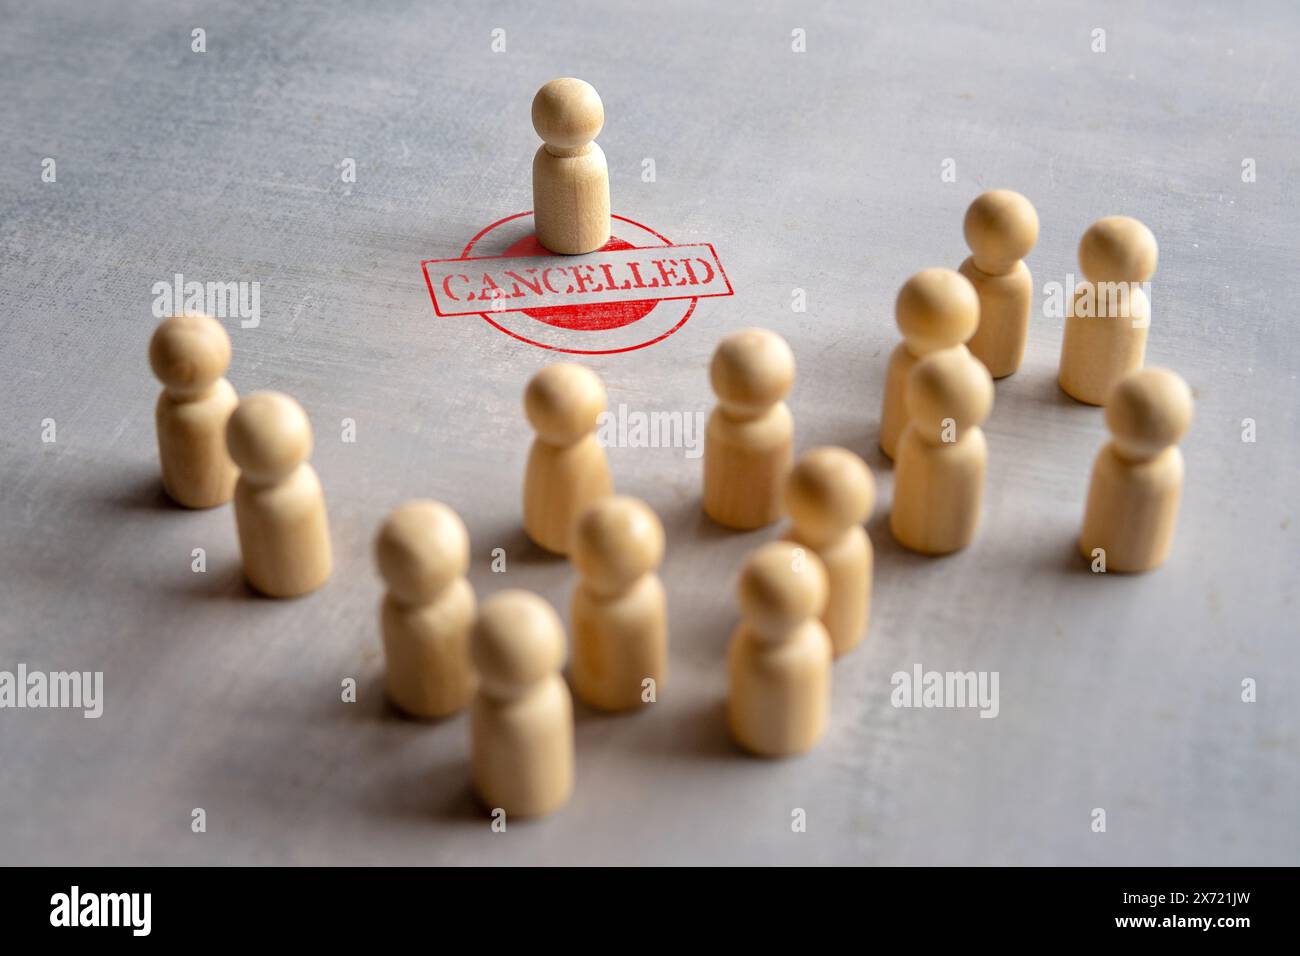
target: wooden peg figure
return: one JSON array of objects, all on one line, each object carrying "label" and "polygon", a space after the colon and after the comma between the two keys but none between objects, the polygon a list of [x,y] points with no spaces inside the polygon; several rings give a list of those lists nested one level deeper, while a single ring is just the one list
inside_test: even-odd
[{"label": "wooden peg figure", "polygon": [[201,314],[171,316],[160,323],[150,340],[149,359],[153,371],[164,387],[156,403],[156,428],[163,485],[168,495],[180,505],[191,508],[209,508],[231,501],[239,473],[227,450],[225,436],[227,421],[239,401],[235,391],[223,376],[231,359],[231,340],[217,319]]},{"label": "wooden peg figure", "polygon": [[594,141],[604,124],[603,104],[593,86],[575,77],[550,80],[537,92],[532,105],[532,122],[537,133],[544,142],[535,155],[533,166],[534,217],[537,240],[549,251],[561,254],[583,254],[601,249],[610,240],[611,228],[609,178],[605,154]]},{"label": "wooden peg figure", "polygon": [[896,299],[896,322],[904,340],[891,353],[888,364],[881,415],[880,448],[889,459],[895,459],[899,440],[907,420],[905,393],[909,374],[920,359],[937,350],[961,346],[963,351],[979,322],[979,297],[968,279],[955,271],[941,268],[929,268],[915,274],[904,283]]},{"label": "wooden peg figure", "polygon": [[526,466],[523,502],[525,532],[538,546],[557,554],[568,555],[571,530],[578,514],[589,504],[612,493],[612,483],[605,454],[595,435],[599,417],[607,405],[604,385],[595,373],[577,364],[562,363],[545,367],[528,382],[524,397],[525,413],[536,434]]},{"label": "wooden peg figure", "polygon": [[816,552],[825,568],[828,580],[828,600],[821,619],[829,634],[835,657],[845,653],[866,637],[872,587],[873,547],[863,525],[873,509],[875,497],[874,481],[867,465],[857,456],[843,448],[823,447],[807,452],[795,465],[786,482],[785,499],[792,526],[787,538]]},{"label": "wooden peg figure", "polygon": [[476,685],[468,646],[476,605],[474,591],[465,576],[470,557],[469,535],[457,514],[447,506],[431,500],[414,500],[401,505],[390,514],[376,535],[375,552],[378,569],[388,588],[381,606],[381,627],[385,657],[385,687],[391,702],[409,716],[440,719],[467,706]]},{"label": "wooden peg figure", "polygon": [[523,590],[504,590],[485,600],[475,621],[471,643],[472,658],[480,678],[471,713],[472,774],[476,791],[487,810],[503,809],[508,817],[537,817],[555,811],[570,799],[574,777],[574,728],[572,698],[560,671],[565,657],[565,637],[562,624],[551,606],[537,595]]},{"label": "wooden peg figure", "polygon": [[271,597],[295,597],[316,589],[328,579],[332,566],[332,552],[322,488],[316,473],[307,460],[312,448],[312,431],[305,412],[295,400],[280,392],[264,391],[251,394],[238,404],[228,423],[226,436],[230,455],[241,470],[234,494],[235,513],[245,573],[252,587]]},{"label": "wooden peg figure", "polygon": [[929,354],[910,373],[906,395],[909,422],[900,440],[890,524],[895,538],[908,549],[927,555],[941,555],[957,551],[971,542],[978,526],[987,456],[986,440],[980,426],[992,409],[994,391],[991,377],[986,367],[963,349],[948,349]]},{"label": "wooden peg figure", "polygon": [[787,343],[778,335],[765,329],[745,329],[726,336],[716,348],[710,367],[711,385],[719,401],[707,424],[705,440],[703,509],[715,523],[738,530],[753,530],[776,521],[783,513],[782,487],[790,464],[793,440],[793,419],[784,400],[794,382],[795,359]]},{"label": "wooden peg figure", "polygon": [[739,578],[737,594],[742,620],[733,635],[728,654],[729,681],[728,717],[733,738],[748,751],[765,756],[791,755],[809,750],[823,735],[829,715],[832,649],[828,633],[818,618],[824,610],[827,593],[826,573],[815,552],[789,542],[774,541],[762,546],[750,557]]},{"label": "wooden peg figure", "polygon": [[973,254],[962,263],[959,271],[975,286],[979,301],[979,324],[967,344],[973,355],[986,365],[994,379],[1006,378],[1018,369],[1023,359],[1033,301],[1032,277],[1023,259],[1033,248],[1038,238],[1039,222],[1035,209],[1025,197],[1014,191],[999,189],[982,193],[969,207],[964,220],[964,236]]},{"label": "wooden peg figure", "polygon": [[1125,376],[1143,365],[1150,318],[1150,302],[1142,286],[1156,270],[1158,255],[1157,242],[1149,229],[1136,219],[1114,215],[1097,221],[1086,231],[1079,245],[1079,264],[1086,279],[1077,286],[1066,320],[1060,361],[1059,382],[1062,389],[1079,402],[1101,406],[1112,388]]},{"label": "wooden peg figure", "polygon": [[666,677],[667,631],[664,589],[656,571],[664,552],[664,530],[655,513],[639,499],[615,495],[596,502],[584,511],[576,523],[571,558],[580,576],[572,601],[573,653],[571,677],[576,695],[591,707],[608,711],[632,710],[654,701]]},{"label": "wooden peg figure", "polygon": [[1111,391],[1105,406],[1105,420],[1113,439],[1100,451],[1094,464],[1079,547],[1084,556],[1094,562],[1103,557],[1106,571],[1139,572],[1157,568],[1167,559],[1176,525],[1184,473],[1183,457],[1177,443],[1187,431],[1192,415],[1192,396],[1184,380],[1172,371],[1154,367],[1131,372]]}]

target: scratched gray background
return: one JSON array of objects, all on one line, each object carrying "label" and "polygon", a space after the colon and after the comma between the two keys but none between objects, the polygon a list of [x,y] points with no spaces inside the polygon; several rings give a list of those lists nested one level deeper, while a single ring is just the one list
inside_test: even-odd
[{"label": "scratched gray background", "polygon": [[[5,1],[0,34],[0,668],[104,670],[107,708],[98,722],[67,711],[0,711],[0,860],[9,863],[467,863],[1296,864],[1300,858],[1296,597],[1298,473],[1296,270],[1300,11],[1293,4],[942,3],[688,5],[676,3],[102,3]],[[869,641],[835,667],[832,726],[820,748],[802,759],[766,763],[736,753],[721,722],[734,573],[748,551],[780,530],[732,536],[698,515],[700,466],[675,449],[610,451],[617,485],[657,508],[667,528],[672,674],[652,712],[620,720],[578,712],[578,791],[563,813],[495,836],[469,796],[465,718],[429,725],[396,718],[381,701],[372,534],[388,509],[415,495],[452,503],[472,530],[475,588],[532,587],[567,611],[570,569],[527,548],[520,533],[520,483],[529,434],[517,404],[525,379],[549,358],[473,319],[435,319],[418,262],[453,255],[487,222],[530,207],[531,95],[546,78],[570,73],[590,79],[605,100],[614,209],[683,242],[714,242],[737,295],[703,302],[682,331],[652,349],[593,361],[613,399],[642,411],[708,409],[707,357],[726,330],[761,323],[789,338],[801,369],[791,400],[800,448],[835,442],[866,455],[877,477],[875,604]],[[1148,577],[1092,576],[1073,552],[1090,462],[1105,436],[1100,412],[1065,400],[1054,383],[1062,321],[1036,316],[1023,369],[996,389],[983,529],[967,553],[935,561],[900,552],[886,529],[892,472],[873,447],[896,288],[915,269],[962,260],[961,214],[974,194],[1000,184],[1024,191],[1040,210],[1043,237],[1029,260],[1037,284],[1066,281],[1080,233],[1102,214],[1135,214],[1160,238],[1149,360],[1181,371],[1199,398],[1185,449],[1189,479],[1172,560]],[[153,284],[178,272],[196,280],[261,282],[262,327],[232,330],[234,386],[289,391],[311,414],[338,560],[328,587],[298,602],[259,600],[241,584],[231,510],[182,513],[159,496],[147,350]],[[1001,715],[893,709],[889,676],[915,665],[1001,672]],[[360,702],[340,703],[340,680],[358,678]],[[492,548],[507,548],[509,573],[489,572]],[[207,29],[208,53],[190,52],[191,28]],[[208,833],[190,833],[191,808],[207,810]],[[208,573],[190,572],[193,547],[207,548]],[[1107,809],[1108,832],[1090,832],[1091,808]],[[342,158],[357,159],[357,183],[339,181]],[[1258,680],[1258,703],[1239,701],[1245,677]],[[42,158],[57,159],[57,183],[41,183]],[[1092,28],[1107,29],[1107,53],[1090,51]],[[807,810],[807,833],[791,833],[791,809]],[[507,53],[489,51],[494,27],[507,30]],[[57,420],[57,443],[40,442],[42,419]],[[341,419],[358,422],[357,443],[340,441]],[[790,52],[793,28],[807,30],[807,53]],[[1258,421],[1258,442],[1240,441],[1244,417]],[[642,158],[656,159],[658,182],[641,182]],[[956,159],[957,183],[940,182],[943,158]],[[1244,157],[1257,160],[1258,182],[1241,182]],[[807,290],[807,313],[790,310],[794,287]]]}]

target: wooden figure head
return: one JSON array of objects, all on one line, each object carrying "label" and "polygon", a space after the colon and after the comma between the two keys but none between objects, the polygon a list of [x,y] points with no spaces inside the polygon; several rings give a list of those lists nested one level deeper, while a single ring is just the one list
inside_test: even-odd
[{"label": "wooden figure head", "polygon": [[582,512],[577,519],[571,545],[571,559],[588,586],[601,594],[616,594],[626,589],[638,579],[658,567],[664,553],[664,533],[662,525],[655,513],[640,500],[625,496],[611,496],[597,501]]},{"label": "wooden figure head", "polygon": [[558,672],[564,663],[566,641],[562,623],[550,604],[534,593],[519,589],[509,589],[494,594],[481,605],[472,631],[471,655],[479,676],[481,689],[493,697],[508,699],[522,695],[540,680]]},{"label": "wooden figure head", "polygon": [[795,374],[795,359],[787,343],[777,334],[764,329],[751,328],[731,333],[720,342],[715,351],[710,366],[710,381],[721,407],[738,417],[753,417],[761,414],[783,399],[791,389]]},{"label": "wooden figure head", "polygon": [[963,349],[950,348],[932,352],[917,364],[910,373],[906,388],[906,405],[912,424],[924,440],[932,444],[958,440],[968,431],[986,420],[992,408],[994,392],[992,378],[984,365]]},{"label": "wooden figure head", "polygon": [[874,480],[868,467],[859,457],[845,449],[836,447],[814,448],[802,456],[788,475],[784,493],[787,510],[796,529],[813,541],[828,541],[843,533],[847,528],[863,523],[874,508],[875,494]]},{"label": "wooden figure head", "polygon": [[1192,413],[1192,396],[1186,382],[1174,372],[1163,368],[1149,367],[1134,371],[1119,381],[1110,391],[1105,406],[1105,421],[1112,434],[1117,450],[1126,457],[1136,460],[1152,458],[1181,439],[1189,427]]},{"label": "wooden figure head", "polygon": [[180,398],[203,396],[225,373],[231,360],[231,341],[221,323],[212,317],[197,312],[165,318],[159,325],[150,340],[149,359],[152,370],[170,395]]},{"label": "wooden figure head", "polygon": [[599,377],[589,369],[572,363],[560,363],[545,367],[533,376],[526,388],[524,398],[525,413],[532,426],[543,440],[558,445],[571,445],[596,429],[599,416],[606,408],[606,391]]},{"label": "wooden figure head", "polygon": [[297,401],[287,395],[272,390],[252,393],[241,401],[229,419],[226,434],[229,453],[245,478],[259,484],[272,483],[287,477],[309,457],[313,442],[311,426],[306,414]]},{"label": "wooden figure head", "polygon": [[802,623],[822,614],[828,595],[828,583],[824,567],[815,553],[794,543],[777,541],[763,545],[754,552],[742,570],[737,587],[737,598],[742,617],[755,634],[766,641],[780,642]]},{"label": "wooden figure head", "polygon": [[405,502],[390,514],[375,537],[375,553],[378,569],[393,596],[408,605],[430,602],[450,583],[465,573],[469,565],[470,545],[467,530],[458,515],[450,507],[435,501],[422,499]]},{"label": "wooden figure head", "polygon": [[895,307],[896,321],[909,350],[918,357],[933,351],[965,343],[975,333],[979,318],[979,301],[977,292],[970,282],[956,271],[944,268],[927,268],[910,277],[899,290]]},{"label": "wooden figure head", "polygon": [[997,189],[980,194],[969,206],[964,219],[964,236],[972,252],[975,266],[983,272],[992,275],[1002,275],[1008,272],[1033,249],[1039,235],[1039,220],[1035,209],[1024,196],[1011,190]]},{"label": "wooden figure head", "polygon": [[1094,282],[1145,282],[1156,270],[1158,255],[1157,243],[1153,234],[1144,224],[1133,218],[1124,216],[1111,216],[1098,220],[1085,233],[1080,242],[1078,253],[1081,270],[1088,279]]},{"label": "wooden figure head", "polygon": [[603,104],[595,89],[588,83],[579,79],[566,77],[551,80],[542,86],[533,100],[531,114],[534,127],[540,138],[550,147],[565,151],[582,149],[600,133],[604,122]]}]

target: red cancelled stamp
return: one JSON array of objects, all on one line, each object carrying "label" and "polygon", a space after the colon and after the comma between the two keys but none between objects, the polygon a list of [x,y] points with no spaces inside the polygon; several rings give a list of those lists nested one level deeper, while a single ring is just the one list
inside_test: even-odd
[{"label": "red cancelled stamp", "polygon": [[538,347],[572,354],[610,354],[643,348],[667,338],[687,322],[701,298],[733,295],[733,290],[713,246],[708,243],[674,244],[647,226],[614,214],[614,234],[601,250],[582,256],[556,256],[541,246],[533,235],[531,211],[500,219],[473,237],[458,258],[422,261],[422,268],[436,315],[447,317],[478,315],[501,332]]}]

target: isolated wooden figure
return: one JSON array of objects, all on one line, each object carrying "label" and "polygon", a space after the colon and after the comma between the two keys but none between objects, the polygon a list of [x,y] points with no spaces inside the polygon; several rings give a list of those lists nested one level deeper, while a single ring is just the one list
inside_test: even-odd
[{"label": "isolated wooden figure", "polygon": [[1172,371],[1153,367],[1129,373],[1111,392],[1105,405],[1105,420],[1113,438],[1099,453],[1094,464],[1079,547],[1084,556],[1094,563],[1103,558],[1106,571],[1141,572],[1159,567],[1168,556],[1177,519],[1184,472],[1183,456],[1177,445],[1190,424],[1193,398],[1184,380]]},{"label": "isolated wooden figure", "polygon": [[547,249],[558,254],[583,254],[598,250],[608,242],[611,232],[609,177],[605,156],[594,140],[604,125],[603,105],[594,87],[578,78],[561,78],[548,81],[537,93],[532,104],[532,121],[537,134],[544,142],[535,155],[533,166],[534,217],[537,240]]},{"label": "isolated wooden figure", "polygon": [[864,639],[868,625],[873,573],[873,547],[863,525],[871,513],[875,498],[874,480],[866,463],[844,448],[824,447],[811,450],[798,460],[786,481],[785,500],[792,526],[787,539],[814,550],[825,567],[828,580],[828,599],[821,619],[828,632],[836,657],[845,653]]},{"label": "isolated wooden figure", "polygon": [[950,269],[929,268],[915,274],[905,282],[897,296],[895,308],[896,323],[904,339],[892,352],[888,362],[880,425],[880,449],[891,460],[896,457],[898,444],[907,420],[905,392],[909,374],[920,359],[937,350],[961,346],[963,351],[979,322],[979,300],[975,289],[964,276]]},{"label": "isolated wooden figure", "polygon": [[574,778],[574,727],[572,698],[560,671],[564,663],[565,637],[561,621],[548,603],[528,590],[506,590],[491,596],[480,608],[473,630],[471,653],[480,681],[471,710],[472,775],[475,789],[487,810],[503,809],[508,816],[533,817],[553,812],[570,799]]},{"label": "isolated wooden figure", "polygon": [[890,523],[895,538],[908,549],[927,555],[947,554],[963,548],[973,539],[979,520],[987,455],[986,439],[980,426],[992,409],[994,390],[989,370],[964,349],[948,349],[933,353],[917,364],[909,377],[906,395],[909,422],[900,439]]},{"label": "isolated wooden figure", "polygon": [[199,314],[171,316],[160,323],[150,340],[149,359],[153,371],[164,387],[156,404],[156,428],[163,485],[168,495],[178,504],[191,508],[209,508],[231,501],[239,472],[227,451],[225,434],[227,422],[238,402],[236,392],[223,376],[231,359],[231,340],[217,319]]},{"label": "isolated wooden figure", "polygon": [[1150,319],[1150,302],[1142,286],[1156,270],[1158,255],[1157,242],[1149,229],[1136,219],[1114,215],[1097,221],[1084,233],[1078,252],[1080,267],[1086,279],[1075,290],[1066,319],[1060,360],[1059,381],[1061,388],[1074,399],[1092,405],[1103,405],[1111,389],[1129,373],[1143,366]]},{"label": "isolated wooden figure", "polygon": [[648,506],[633,497],[615,496],[596,501],[579,516],[573,537],[571,558],[580,576],[572,601],[573,654],[570,675],[576,695],[591,707],[608,711],[624,711],[654,702],[667,674],[667,627],[664,589],[656,571],[664,551],[664,531],[658,518]]},{"label": "isolated wooden figure", "polygon": [[747,531],[775,522],[783,513],[782,485],[790,465],[793,441],[793,419],[784,400],[794,381],[795,361],[788,344],[778,335],[765,329],[745,329],[726,336],[714,351],[709,376],[719,402],[707,423],[704,460],[703,509],[713,521],[730,528]]},{"label": "isolated wooden figure", "polygon": [[312,591],[328,580],[332,566],[332,553],[322,486],[308,460],[312,447],[312,430],[305,412],[293,398],[277,392],[265,391],[251,394],[238,404],[227,425],[227,441],[230,455],[241,470],[233,499],[245,574],[253,588],[271,597],[293,597]]},{"label": "isolated wooden figure", "polygon": [[745,749],[763,756],[786,756],[809,750],[823,736],[829,713],[832,651],[830,639],[818,616],[823,612],[827,594],[826,573],[815,552],[792,543],[776,541],[762,546],[751,556],[741,573],[736,593],[742,619],[731,640],[728,656],[729,681],[728,716],[732,736]]},{"label": "isolated wooden figure", "polygon": [[524,397],[525,414],[536,433],[528,458],[524,482],[523,505],[525,531],[537,545],[556,554],[567,555],[571,530],[578,514],[590,503],[612,493],[612,483],[604,450],[600,445],[595,434],[600,414],[606,409],[606,388],[596,374],[585,367],[565,362],[544,367],[528,382]]},{"label": "isolated wooden figure", "polygon": [[962,263],[959,270],[975,287],[979,301],[979,319],[977,328],[967,344],[973,355],[985,364],[994,379],[1006,378],[1018,369],[1023,359],[1033,301],[1033,286],[1030,271],[1022,260],[1033,248],[1038,238],[1039,222],[1035,209],[1025,197],[1011,190],[999,189],[982,193],[968,208],[964,222],[964,237],[973,254]]},{"label": "isolated wooden figure", "polygon": [[476,606],[474,591],[465,576],[470,557],[469,535],[457,514],[444,504],[429,500],[414,500],[401,505],[388,516],[375,538],[375,555],[378,569],[388,588],[381,606],[381,628],[385,657],[385,685],[389,699],[402,711],[415,717],[436,718],[452,715],[468,704],[476,684],[468,647]]}]

